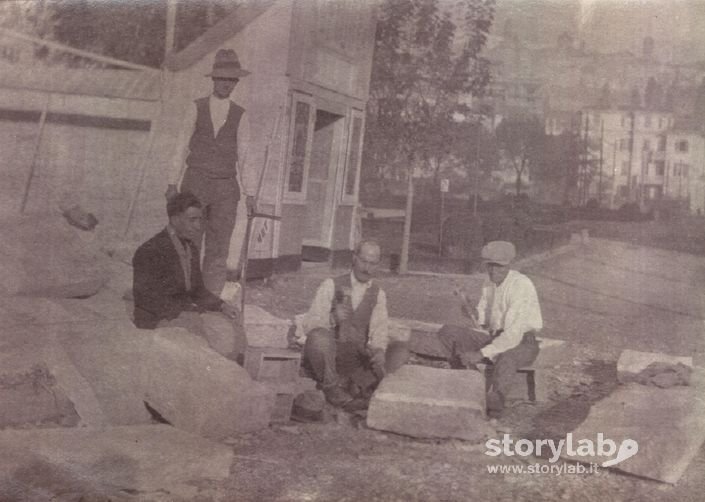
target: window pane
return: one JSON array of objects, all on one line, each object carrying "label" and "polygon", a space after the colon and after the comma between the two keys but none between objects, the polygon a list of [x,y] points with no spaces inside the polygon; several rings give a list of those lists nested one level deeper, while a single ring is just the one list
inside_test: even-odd
[{"label": "window pane", "polygon": [[353,125],[350,143],[350,149],[348,153],[348,160],[345,184],[345,195],[354,195],[355,183],[359,160],[359,155],[361,136],[362,118],[356,116],[353,120]]},{"label": "window pane", "polygon": [[308,132],[309,119],[311,108],[309,104],[304,102],[296,102],[293,138],[293,142],[290,160],[289,171],[288,190],[291,192],[302,192]]}]

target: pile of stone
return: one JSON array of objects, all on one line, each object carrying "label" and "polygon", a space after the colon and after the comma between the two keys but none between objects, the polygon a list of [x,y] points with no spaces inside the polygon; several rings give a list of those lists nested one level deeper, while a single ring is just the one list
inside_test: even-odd
[{"label": "pile of stone", "polygon": [[[121,298],[130,270],[112,288],[109,283],[114,268],[109,258],[76,233],[80,231],[61,219],[14,218],[0,223],[5,235],[14,235],[0,244],[0,261],[4,278],[0,308],[0,428],[0,500],[47,500],[59,493],[92,499],[131,500],[154,496],[161,500],[191,500],[203,495],[204,480],[221,480],[228,475],[234,458],[232,449],[221,443],[229,437],[268,427],[275,406],[275,394],[268,386],[254,381],[244,368],[213,351],[204,340],[178,328],[139,330],[130,321],[130,306]],[[264,337],[268,328],[259,326],[259,334]]]}]

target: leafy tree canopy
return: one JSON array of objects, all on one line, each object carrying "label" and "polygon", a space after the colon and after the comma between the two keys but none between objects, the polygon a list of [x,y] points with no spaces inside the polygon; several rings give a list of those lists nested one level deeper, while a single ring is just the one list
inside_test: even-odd
[{"label": "leafy tree canopy", "polygon": [[[0,14],[5,21],[2,25],[28,34],[61,42],[72,47],[135,63],[156,67],[161,65],[165,51],[167,0],[142,0],[138,1],[116,0],[105,1],[85,0],[43,0],[0,3]],[[175,25],[175,49],[182,49],[228,13],[236,4],[229,0],[201,0],[197,2],[189,0],[177,0],[177,17]],[[76,65],[86,65],[85,58],[64,58]]]},{"label": "leafy tree canopy", "polygon": [[477,129],[470,105],[471,96],[481,96],[490,79],[488,62],[480,56],[494,16],[494,0],[464,0],[451,4],[434,0],[384,0],[380,10],[372,72],[365,142],[366,176],[374,177],[386,172],[405,173],[416,167],[437,172],[450,158],[465,157],[472,132]]}]

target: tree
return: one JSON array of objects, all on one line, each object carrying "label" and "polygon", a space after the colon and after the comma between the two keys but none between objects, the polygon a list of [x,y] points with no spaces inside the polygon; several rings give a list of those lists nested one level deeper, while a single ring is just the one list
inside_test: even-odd
[{"label": "tree", "polygon": [[[0,27],[9,29],[41,38],[53,39],[53,11],[45,2],[11,1],[9,2],[0,2]],[[18,46],[5,46],[0,53],[0,57],[14,63],[22,59],[22,49]],[[47,48],[36,45],[29,53],[32,57],[42,59],[47,57]]]},{"label": "tree", "polygon": [[576,131],[567,130],[558,136],[545,136],[544,141],[544,147],[540,153],[540,159],[532,173],[532,178],[548,190],[562,190],[561,202],[565,205],[569,205],[577,191],[580,174],[581,162],[581,154],[584,150],[582,139]]},{"label": "tree", "polygon": [[497,126],[496,131],[497,144],[503,159],[507,160],[516,173],[515,184],[516,196],[520,195],[523,184],[523,177],[529,169],[539,165],[541,153],[544,141],[544,131],[541,122],[535,117],[520,117],[516,118],[506,118]]},{"label": "tree", "polygon": [[407,208],[400,271],[405,272],[408,256],[414,172],[418,170],[438,178],[441,171],[462,158],[462,147],[469,133],[468,117],[471,113],[469,97],[481,95],[489,80],[489,62],[479,55],[485,44],[494,15],[494,0],[463,0],[453,4],[436,0],[383,0],[379,11],[367,114],[362,176],[367,180],[401,175],[407,179]]},{"label": "tree", "polygon": [[438,0],[384,0],[378,22],[368,105],[364,155],[365,177],[373,179],[398,174],[406,175],[416,169],[436,177],[451,164],[463,161],[463,148],[475,124],[467,120],[472,111],[469,104],[469,96],[480,96],[489,81],[489,63],[479,55],[486,41],[494,12],[494,0],[464,0],[454,11]]},{"label": "tree", "polygon": [[[28,34],[57,41],[72,47],[131,62],[156,67],[160,66],[164,57],[166,26],[166,12],[167,0],[132,1],[54,0],[31,1],[0,3],[0,17],[4,20],[1,24]],[[175,49],[182,49],[223,17],[236,5],[232,1],[227,4],[222,0],[204,0],[197,2],[186,0],[177,0],[176,38]],[[63,60],[77,66],[89,64],[84,58],[62,56]]]}]

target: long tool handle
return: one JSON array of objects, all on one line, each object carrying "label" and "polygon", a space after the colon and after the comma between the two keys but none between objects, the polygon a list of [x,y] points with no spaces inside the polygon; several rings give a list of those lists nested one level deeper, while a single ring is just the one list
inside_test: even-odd
[{"label": "long tool handle", "polygon": [[33,151],[33,155],[25,185],[22,199],[20,207],[20,213],[23,214],[27,204],[32,182],[35,175],[41,144],[42,137],[46,122],[46,120],[50,103],[51,94],[48,95],[40,116],[37,137],[36,137]]},{"label": "long tool handle", "polygon": [[244,323],[244,314],[245,298],[247,275],[247,264],[249,255],[249,251],[251,232],[253,221],[256,216],[257,204],[259,198],[264,177],[268,165],[269,155],[269,148],[271,143],[274,139],[278,131],[282,114],[279,113],[273,125],[271,134],[265,150],[263,165],[262,169],[259,174],[258,184],[255,194],[255,206],[251,212],[248,210],[246,230],[241,256],[242,263],[241,268],[240,279],[241,313]]}]

